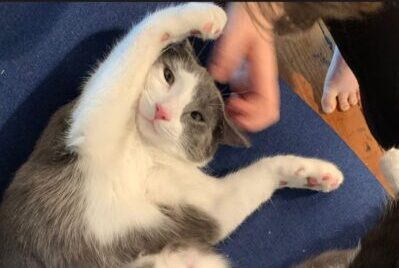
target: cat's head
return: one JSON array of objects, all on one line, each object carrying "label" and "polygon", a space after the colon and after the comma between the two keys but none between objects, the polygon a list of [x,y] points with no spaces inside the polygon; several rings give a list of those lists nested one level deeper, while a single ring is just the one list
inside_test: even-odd
[{"label": "cat's head", "polygon": [[249,146],[249,142],[233,125],[227,118],[225,114],[223,99],[212,78],[205,69],[199,65],[189,41],[183,42],[171,45],[165,49],[148,74],[143,92],[140,98],[137,116],[138,128],[144,140],[152,146],[180,158],[199,164],[203,164],[210,160],[216,151],[218,143],[233,146]]}]

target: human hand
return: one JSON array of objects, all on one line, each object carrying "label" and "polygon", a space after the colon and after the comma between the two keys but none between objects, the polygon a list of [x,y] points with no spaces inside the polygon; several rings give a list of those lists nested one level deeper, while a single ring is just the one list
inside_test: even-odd
[{"label": "human hand", "polygon": [[224,83],[229,82],[232,91],[236,93],[227,100],[226,110],[229,116],[237,126],[245,130],[253,132],[259,131],[273,124],[279,120],[279,111],[280,107],[277,63],[272,30],[272,22],[266,20],[260,14],[256,6],[249,4],[253,15],[268,29],[259,28],[253,21],[245,8],[243,3],[234,3],[229,6],[228,13],[228,20],[223,35],[217,42],[214,50],[212,56],[209,69],[212,76],[218,81]]}]

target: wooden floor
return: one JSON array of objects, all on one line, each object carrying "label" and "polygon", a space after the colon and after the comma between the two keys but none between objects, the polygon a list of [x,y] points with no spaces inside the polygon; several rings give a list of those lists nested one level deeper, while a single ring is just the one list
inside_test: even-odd
[{"label": "wooden floor", "polygon": [[328,31],[323,23],[319,23],[307,33],[288,38],[277,38],[276,42],[279,66],[279,71],[282,78],[310,107],[320,115],[354,152],[376,177],[387,190],[391,192],[389,185],[382,175],[378,165],[380,157],[383,151],[372,136],[367,126],[360,106],[353,107],[347,112],[336,111],[332,114],[328,115],[322,113],[320,103],[323,83],[332,55],[334,42]]}]

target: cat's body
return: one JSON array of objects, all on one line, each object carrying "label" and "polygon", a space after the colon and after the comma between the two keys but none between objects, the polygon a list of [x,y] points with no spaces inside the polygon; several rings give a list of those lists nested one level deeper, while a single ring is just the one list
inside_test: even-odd
[{"label": "cat's body", "polygon": [[213,81],[204,68],[199,66],[187,45],[179,43],[191,34],[201,34],[203,38],[216,38],[224,27],[226,17],[223,10],[211,4],[188,4],[162,10],[150,15],[135,27],[119,42],[86,83],[80,98],[59,110],[52,118],[29,159],[19,170],[5,194],[0,209],[0,267],[83,267],[132,267],[211,268],[228,267],[227,261],[210,250],[210,246],[226,237],[280,187],[290,187],[320,190],[326,192],[336,189],[343,181],[342,173],[332,164],[321,160],[289,156],[278,156],[261,159],[252,165],[229,175],[220,181],[201,172],[199,168],[212,158],[218,144],[248,145],[247,141],[230,123],[225,117],[222,98]]},{"label": "cat's body", "polygon": [[[191,241],[200,243],[209,243],[216,240],[219,234],[219,228],[213,219],[188,204],[180,207],[158,207],[164,216],[161,223],[152,230],[150,221],[143,230],[127,230],[121,239],[116,238],[111,242],[101,244],[99,240],[85,233],[89,227],[85,224],[84,213],[85,199],[81,197],[85,181],[79,167],[78,156],[66,149],[62,138],[69,125],[67,121],[74,104],[69,104],[62,108],[54,115],[39,141],[35,150],[28,161],[19,170],[14,181],[8,189],[2,205],[0,221],[2,228],[2,233],[7,232],[0,245],[1,267],[35,267],[36,260],[49,259],[53,265],[39,261],[38,267],[59,267],[119,267],[121,263],[134,259],[140,254],[159,252],[165,245],[180,241]],[[132,198],[129,208],[134,212],[152,208],[146,204],[142,204]],[[23,258],[17,249],[22,241],[27,250],[36,249],[32,254],[32,258]],[[103,222],[110,226],[118,224],[111,212],[104,212]],[[25,265],[10,266],[8,261],[28,261]],[[119,187],[108,185],[110,190],[109,194],[118,194],[118,190],[111,187]],[[106,225],[101,238],[106,239],[108,229]],[[144,211],[141,215],[153,216]],[[112,209],[118,209],[119,204]],[[83,264],[82,260],[88,261]]]}]

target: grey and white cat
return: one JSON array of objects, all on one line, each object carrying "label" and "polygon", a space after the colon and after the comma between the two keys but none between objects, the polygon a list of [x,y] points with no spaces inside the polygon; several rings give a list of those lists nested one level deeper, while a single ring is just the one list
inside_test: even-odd
[{"label": "grey and white cat", "polygon": [[192,51],[184,40],[191,35],[199,35],[206,39],[215,39],[220,35],[226,22],[226,13],[216,5],[203,3],[190,3],[160,10],[148,16],[131,30],[114,48],[85,84],[81,96],[75,101],[61,108],[54,114],[27,162],[19,169],[5,194],[0,210],[0,267],[52,267],[90,268],[95,267],[121,267],[220,268],[229,266],[228,261],[211,250],[211,246],[227,236],[278,189],[284,187],[302,188],[328,192],[337,188],[343,181],[342,173],[332,164],[321,160],[288,155],[263,158],[250,166],[228,175],[221,180],[210,177],[199,170],[213,157],[218,144],[240,146],[249,144],[246,138],[230,124],[224,113],[222,98],[210,76],[197,62]]}]

